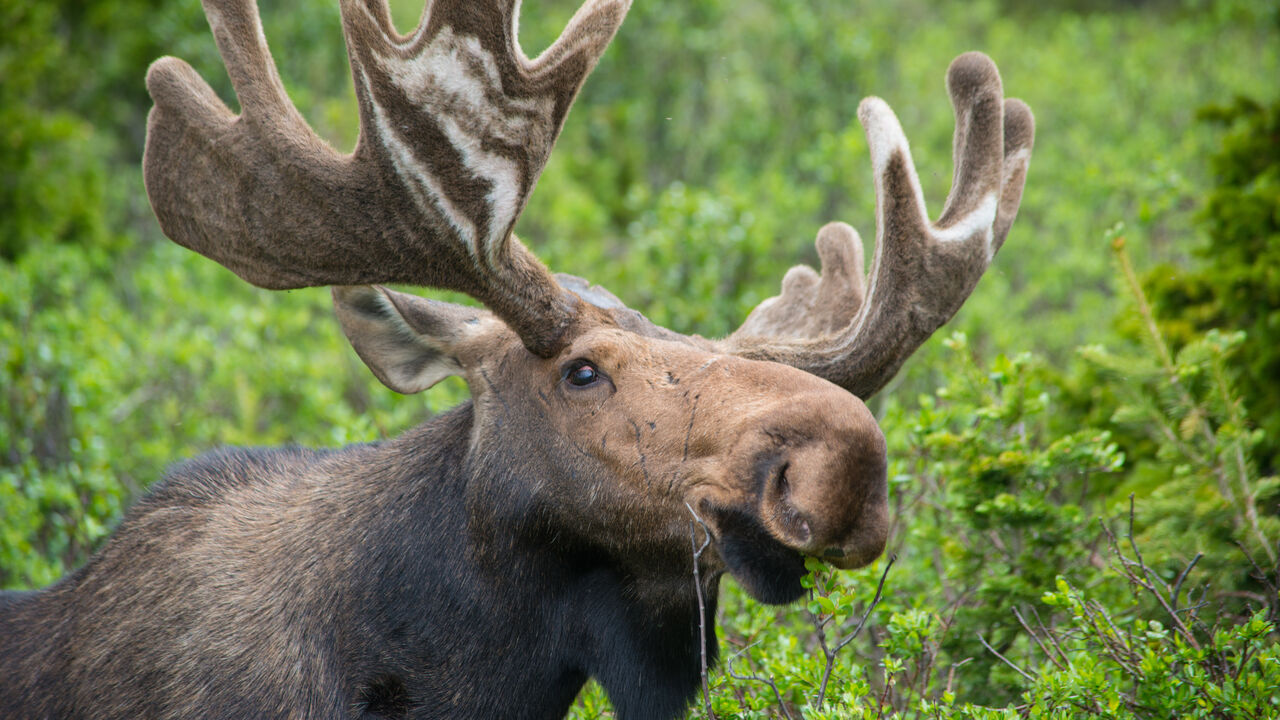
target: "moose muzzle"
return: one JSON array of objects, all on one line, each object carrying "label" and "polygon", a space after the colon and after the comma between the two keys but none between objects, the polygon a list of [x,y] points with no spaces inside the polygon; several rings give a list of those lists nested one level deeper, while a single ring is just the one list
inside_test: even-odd
[{"label": "moose muzzle", "polygon": [[776,411],[753,432],[744,433],[740,441],[742,457],[752,457],[752,475],[760,522],[777,541],[803,554],[816,557],[840,568],[858,567],[871,562],[883,551],[888,532],[886,447],[883,435],[867,407],[852,394],[833,388],[791,396],[783,409]]},{"label": "moose muzzle", "polygon": [[[759,382],[767,369],[768,381],[787,390],[765,396],[750,393],[750,380],[738,388],[744,400],[718,419],[734,440],[726,447],[719,480],[700,507],[716,535],[730,571],[743,580],[741,569],[753,569],[762,574],[792,575],[802,564],[800,555],[816,557],[841,569],[868,565],[883,551],[888,535],[887,464],[885,437],[865,404],[853,394],[815,376],[772,363],[760,364],[734,359],[726,369],[737,385],[753,375]],[[766,566],[777,568],[777,573],[766,572]]]}]

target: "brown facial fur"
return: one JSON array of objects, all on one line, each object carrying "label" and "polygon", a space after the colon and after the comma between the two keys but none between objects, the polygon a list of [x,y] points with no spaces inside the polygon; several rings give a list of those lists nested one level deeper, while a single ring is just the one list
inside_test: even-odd
[{"label": "brown facial fur", "polygon": [[[472,443],[478,455],[520,447],[521,461],[553,508],[594,540],[625,554],[635,554],[637,547],[670,547],[687,541],[692,508],[719,538],[718,510],[734,510],[756,519],[773,541],[795,552],[818,556],[842,567],[857,567],[878,557],[887,535],[886,459],[883,435],[861,400],[829,382],[790,367],[710,352],[691,341],[648,337],[620,328],[613,311],[587,305],[573,329],[573,342],[553,357],[543,359],[527,351],[512,331],[489,319],[472,324],[481,329],[462,341],[440,321],[461,316],[453,307],[381,290],[419,328],[433,327],[472,389],[477,424]],[[585,364],[597,371],[598,380],[581,388],[568,381],[571,371]],[[339,315],[346,318],[344,307],[351,295],[339,301]],[[360,336],[347,326],[359,348]]]}]

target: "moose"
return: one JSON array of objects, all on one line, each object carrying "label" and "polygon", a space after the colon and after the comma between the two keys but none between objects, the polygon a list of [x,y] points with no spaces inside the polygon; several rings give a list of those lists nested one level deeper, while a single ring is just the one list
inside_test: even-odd
[{"label": "moose", "polygon": [[[396,32],[385,0],[341,0],[342,23],[359,106],[359,140],[349,156],[334,151],[311,130],[287,97],[264,38],[254,0],[203,0],[206,15],[242,109],[235,115],[187,63],[166,56],[146,74],[152,99],[144,159],[145,189],[164,234],[265,289],[330,286],[338,320],[361,360],[393,391],[415,394],[454,374],[466,379],[472,399],[391,440],[336,449],[219,449],[177,465],[133,507],[88,564],[43,591],[0,594],[0,716],[7,718],[559,718],[589,677],[600,682],[623,720],[677,717],[697,692],[703,650],[715,660],[714,617],[719,582],[726,573],[761,603],[788,603],[800,597],[806,556],[846,569],[869,564],[884,550],[888,531],[886,441],[866,404],[918,347],[957,312],[1003,244],[1019,206],[1035,130],[1028,107],[1004,96],[996,65],[979,52],[957,57],[946,76],[955,115],[953,186],[938,220],[930,221],[905,137],[885,102],[866,98],[857,112],[867,134],[877,193],[875,250],[866,275],[859,236],[847,224],[827,224],[816,237],[821,272],[799,265],[786,273],[779,296],[763,301],[727,339],[711,340],[658,327],[602,287],[548,270],[512,233],[576,95],[622,21],[630,0],[586,0],[555,43],[531,61],[517,43],[519,0],[431,0],[411,35]],[[462,291],[485,308],[448,304],[385,288],[383,282]],[[710,540],[694,583],[690,517],[701,520]]]}]

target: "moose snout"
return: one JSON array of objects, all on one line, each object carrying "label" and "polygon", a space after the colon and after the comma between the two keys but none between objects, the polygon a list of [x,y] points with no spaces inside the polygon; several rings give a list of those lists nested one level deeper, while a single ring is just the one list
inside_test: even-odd
[{"label": "moose snout", "polygon": [[844,569],[871,563],[883,550],[888,534],[887,461],[884,436],[870,412],[860,400],[848,393],[830,394],[792,400],[786,415],[800,414],[806,422],[790,418],[787,423],[761,429],[752,469],[759,493],[759,514],[764,527],[780,542],[807,555],[815,556]]}]

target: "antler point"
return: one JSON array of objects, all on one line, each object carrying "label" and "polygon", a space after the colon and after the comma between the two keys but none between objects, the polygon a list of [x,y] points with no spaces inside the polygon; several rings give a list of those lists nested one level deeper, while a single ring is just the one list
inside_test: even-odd
[{"label": "antler point", "polygon": [[1035,120],[1033,112],[1027,104],[1020,99],[1009,98],[1004,101],[1004,135],[1006,156],[1016,148],[1024,148],[1029,151],[1034,143]]},{"label": "antler point", "polygon": [[948,68],[946,85],[956,107],[975,104],[986,96],[998,100],[1003,96],[1002,83],[996,64],[986,55],[975,50],[958,56]]},{"label": "antler point", "polygon": [[858,116],[866,135],[871,156],[874,173],[878,176],[884,172],[895,154],[900,153],[904,155],[907,165],[911,166],[909,147],[906,137],[895,114],[885,100],[872,96],[863,99],[859,106]]}]

